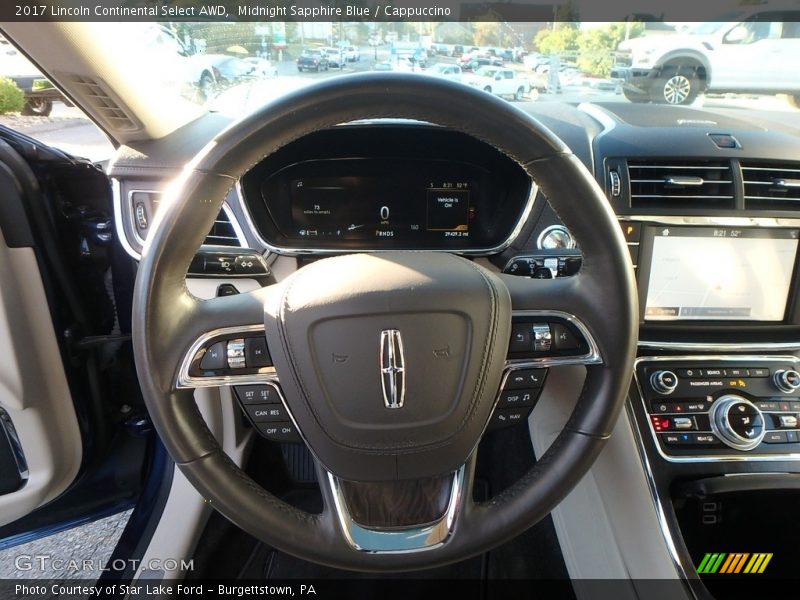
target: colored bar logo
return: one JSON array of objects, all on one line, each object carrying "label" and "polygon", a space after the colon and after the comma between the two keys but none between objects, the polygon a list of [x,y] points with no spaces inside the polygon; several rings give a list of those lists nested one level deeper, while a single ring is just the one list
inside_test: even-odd
[{"label": "colored bar logo", "polygon": [[773,553],[706,553],[703,559],[697,567],[697,574],[760,574],[764,572],[767,566],[773,557]]}]

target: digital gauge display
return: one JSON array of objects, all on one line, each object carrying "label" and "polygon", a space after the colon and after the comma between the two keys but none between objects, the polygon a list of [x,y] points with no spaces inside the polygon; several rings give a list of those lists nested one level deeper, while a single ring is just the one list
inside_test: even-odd
[{"label": "digital gauge display", "polygon": [[445,238],[467,238],[470,233],[470,224],[475,218],[475,209],[470,202],[473,185],[468,181],[454,181],[432,180],[410,177],[391,179],[375,177],[308,177],[290,180],[293,235],[305,239],[314,238],[350,240],[419,239],[436,237]]},{"label": "digital gauge display", "polygon": [[498,167],[489,161],[483,165],[464,161],[402,158],[346,158],[342,159],[316,159],[293,163],[266,176],[260,183],[260,192],[267,215],[262,221],[264,237],[276,248],[305,251],[348,251],[398,249],[492,252],[507,243],[529,207],[529,181],[518,173],[516,165]]}]

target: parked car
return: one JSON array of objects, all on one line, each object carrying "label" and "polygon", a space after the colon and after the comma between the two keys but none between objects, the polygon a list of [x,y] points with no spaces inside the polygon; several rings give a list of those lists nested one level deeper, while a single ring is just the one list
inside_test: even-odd
[{"label": "parked car", "polygon": [[6,77],[12,80],[25,93],[25,104],[22,110],[22,115],[39,116],[47,116],[51,113],[54,101],[61,101],[71,105],[59,90],[53,86],[51,82],[42,75],[31,62],[4,38],[0,36],[0,76]]},{"label": "parked car", "polygon": [[479,68],[473,75],[464,76],[464,82],[494,95],[511,97],[517,101],[521,101],[529,93],[531,88],[528,80],[518,78],[514,70],[510,69],[487,66]]},{"label": "parked car", "polygon": [[278,76],[278,68],[269,60],[258,57],[248,57],[243,59],[246,62],[250,63],[253,67],[252,75],[259,78],[273,78]]},{"label": "parked car", "polygon": [[462,80],[463,73],[461,68],[459,65],[444,63],[438,63],[433,65],[426,70],[426,74],[441,77],[458,81]]},{"label": "parked car", "polygon": [[326,72],[329,68],[329,60],[327,52],[322,49],[304,49],[296,61],[297,67],[299,72],[308,71],[313,71],[318,72],[322,70]]},{"label": "parked car", "polygon": [[461,67],[464,72],[472,72],[477,71],[480,67],[491,66],[498,67],[503,66],[503,61],[496,57],[472,57],[460,64]]},{"label": "parked car", "polygon": [[341,50],[343,57],[346,62],[357,62],[361,60],[360,50],[355,46],[342,46]]},{"label": "parked car", "polygon": [[330,47],[328,48],[324,48],[323,51],[326,55],[328,62],[329,68],[342,68],[345,62],[344,55],[341,49],[337,48]]},{"label": "parked car", "polygon": [[701,92],[784,93],[800,104],[800,81],[797,58],[800,54],[800,10],[778,12],[765,6],[743,13],[735,20],[728,19],[700,24],[683,34],[640,37],[621,42],[619,50],[629,55],[630,67],[618,67],[612,72],[612,76],[623,80],[623,92],[628,99],[635,102],[653,102],[679,105],[692,103]]}]

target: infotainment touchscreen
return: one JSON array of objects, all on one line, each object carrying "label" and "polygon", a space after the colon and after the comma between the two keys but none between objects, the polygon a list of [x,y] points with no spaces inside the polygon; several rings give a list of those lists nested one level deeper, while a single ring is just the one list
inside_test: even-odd
[{"label": "infotainment touchscreen", "polygon": [[654,235],[644,316],[646,321],[690,320],[727,320],[780,321],[784,318],[798,246],[798,229],[717,228],[695,227],[662,227],[654,229]]}]

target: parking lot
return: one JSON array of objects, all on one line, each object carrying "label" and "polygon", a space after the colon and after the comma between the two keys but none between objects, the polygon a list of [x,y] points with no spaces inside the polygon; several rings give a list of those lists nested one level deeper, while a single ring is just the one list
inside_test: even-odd
[{"label": "parking lot", "polygon": [[[50,117],[26,117],[18,115],[0,115],[0,123],[29,135],[45,143],[94,161],[108,160],[113,152],[113,147],[104,134],[76,108],[56,102]],[[252,108],[286,92],[311,82],[344,74],[372,71],[376,63],[388,63],[396,67],[398,61],[391,53],[388,46],[378,48],[360,47],[360,60],[346,63],[341,67],[318,72],[298,72],[294,57],[289,56],[274,62],[277,69],[277,77],[253,83],[249,82],[242,84],[253,92],[247,94]],[[609,85],[608,80],[599,82],[590,78],[577,79],[561,84],[560,91],[535,91],[517,105],[524,109],[535,109],[535,103],[556,101],[577,104],[584,102],[627,102],[618,86]],[[789,104],[785,97],[769,95],[754,95],[727,94],[711,96],[700,95],[692,106],[712,108],[743,108],[768,112],[795,113],[790,122],[800,116],[800,111]],[[242,113],[240,88],[221,92],[208,103],[209,108],[238,115]],[[530,80],[531,84],[544,90],[547,77],[535,73],[519,63],[508,63],[506,67],[515,69],[517,77]],[[429,58],[427,67],[437,63],[456,64],[458,58],[434,55]],[[413,72],[425,73],[424,69],[416,67]]]}]

